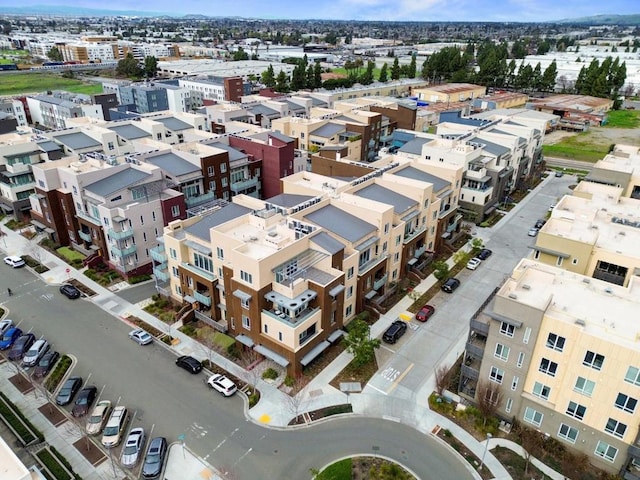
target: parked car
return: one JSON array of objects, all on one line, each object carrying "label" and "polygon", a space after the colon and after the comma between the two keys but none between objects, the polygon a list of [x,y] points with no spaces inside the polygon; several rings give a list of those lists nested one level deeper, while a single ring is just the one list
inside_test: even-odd
[{"label": "parked car", "polygon": [[81,293],[79,289],[73,285],[69,284],[64,284],[60,286],[60,292],[68,298],[71,299],[76,299],[81,297]]},{"label": "parked car", "polygon": [[540,229],[545,225],[546,221],[545,219],[538,219],[535,224],[534,227],[539,230]]},{"label": "parked car", "polygon": [[86,428],[86,433],[89,435],[96,435],[101,432],[111,412],[111,402],[108,400],[101,400],[94,408],[87,421]]},{"label": "parked car", "polygon": [[492,254],[492,250],[484,248],[480,250],[476,257],[483,261],[489,258]]},{"label": "parked car", "polygon": [[548,212],[551,212],[556,208],[557,204],[555,203],[553,204],[551,204],[548,209]]},{"label": "parked car", "polygon": [[140,457],[140,454],[143,449],[145,442],[145,433],[143,428],[138,427],[132,429],[129,434],[122,450],[121,461],[122,466],[128,468],[132,468],[137,464]]},{"label": "parked car", "polygon": [[14,361],[21,360],[25,354],[31,347],[35,341],[35,335],[31,333],[26,333],[17,339],[13,345],[8,355],[8,359]]},{"label": "parked car", "polygon": [[142,469],[142,477],[145,479],[155,479],[160,476],[164,463],[167,451],[167,441],[165,437],[155,437],[150,442],[144,461]]},{"label": "parked car", "polygon": [[447,293],[452,293],[460,286],[460,282],[458,279],[454,278],[450,278],[445,281],[441,287],[442,290]]},{"label": "parked car", "polygon": [[123,432],[126,426],[129,416],[127,408],[124,406],[116,406],[113,410],[105,427],[101,441],[102,445],[107,448],[111,448],[117,446],[121,441]]},{"label": "parked car", "polygon": [[393,344],[397,342],[397,340],[403,336],[407,329],[407,322],[400,320],[396,320],[390,325],[384,333],[382,338],[385,343]]},{"label": "parked car", "polygon": [[153,337],[146,331],[142,329],[135,329],[129,333],[129,338],[133,340],[140,345],[146,345],[152,343]]},{"label": "parked car", "polygon": [[556,169],[555,176],[555,177],[559,178],[563,177],[564,173],[563,171],[557,170]]},{"label": "parked car", "polygon": [[435,308],[431,305],[425,304],[416,314],[416,320],[420,321],[421,322],[425,322],[432,316],[435,311]]},{"label": "parked car", "polygon": [[479,258],[475,257],[469,260],[466,265],[466,268],[470,270],[474,270],[480,265],[482,261]]},{"label": "parked car", "polygon": [[19,256],[8,256],[4,258],[4,262],[8,265],[14,268],[19,268],[25,266],[25,261]]},{"label": "parked car", "polygon": [[536,237],[538,233],[539,230],[537,228],[533,227],[531,228],[530,228],[528,232],[528,236],[532,237]]},{"label": "parked car", "polygon": [[176,365],[188,371],[193,374],[199,373],[203,369],[202,364],[196,359],[190,356],[180,356],[176,361]]},{"label": "parked car", "polygon": [[49,344],[47,340],[43,339],[39,339],[33,344],[25,354],[23,358],[23,365],[28,366],[33,366],[37,365],[40,360],[45,353],[49,350]]},{"label": "parked car", "polygon": [[61,355],[56,351],[48,351],[40,360],[37,365],[34,371],[34,376],[38,378],[45,377],[51,370]]},{"label": "parked car", "polygon": [[13,326],[13,322],[12,320],[7,318],[7,319],[0,321],[0,336],[4,335],[4,334],[7,330]]},{"label": "parked car", "polygon": [[237,387],[234,382],[225,376],[221,374],[214,374],[207,379],[207,384],[212,388],[217,391],[222,395],[227,397],[232,395],[237,392]]},{"label": "parked car", "polygon": [[69,404],[71,402],[82,385],[82,377],[71,377],[66,380],[59,392],[56,398],[56,404],[63,406]]},{"label": "parked car", "polygon": [[5,350],[9,349],[22,334],[22,330],[17,327],[10,327],[4,334],[0,342],[0,350]]},{"label": "parked car", "polygon": [[72,416],[77,417],[81,417],[87,414],[92,405],[95,400],[97,394],[97,390],[96,386],[89,386],[82,389],[79,393],[74,404],[72,411]]}]

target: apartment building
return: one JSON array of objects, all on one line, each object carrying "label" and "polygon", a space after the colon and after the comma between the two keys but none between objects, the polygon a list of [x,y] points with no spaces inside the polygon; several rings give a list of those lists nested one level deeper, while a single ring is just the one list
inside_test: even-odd
[{"label": "apartment building", "polygon": [[178,85],[191,91],[199,94],[203,100],[241,102],[242,96],[247,93],[244,82],[240,76],[227,77],[205,76],[206,77],[186,78],[178,78]]},{"label": "apartment building", "polygon": [[342,88],[333,90],[317,89],[304,95],[314,98],[321,101],[329,108],[334,108],[334,102],[339,101],[364,97],[405,97],[413,94],[416,89],[427,86],[428,82],[422,79],[403,79],[381,83],[375,82],[370,85],[359,85],[349,88]]},{"label": "apartment building", "polygon": [[[4,113],[11,116],[15,119],[16,126],[25,127],[27,126],[28,122],[25,110],[24,105],[20,100],[14,99],[4,99],[0,101],[0,113]],[[13,129],[4,131],[0,130],[0,134],[7,133],[16,129]]]},{"label": "apartment building", "polygon": [[97,119],[104,120],[104,117],[101,105],[92,104],[90,96],[78,94],[71,94],[64,92],[57,92],[53,94],[30,96],[25,97],[32,120],[36,127],[40,125],[47,128],[56,129],[67,128],[66,120],[81,117],[89,117]]},{"label": "apartment building", "polygon": [[482,86],[465,83],[448,83],[446,84],[424,86],[412,89],[412,94],[420,100],[433,103],[445,103],[458,102],[470,100],[486,95],[486,87]]},{"label": "apartment building", "polygon": [[601,160],[595,163],[593,169],[585,178],[589,182],[615,186],[623,189],[622,196],[640,199],[640,148],[636,146],[617,144],[612,151]]},{"label": "apartment building", "polygon": [[472,317],[460,380],[460,395],[474,400],[478,382],[484,381],[497,386],[504,396],[498,407],[498,415],[510,421],[514,419],[557,440],[569,449],[587,455],[592,465],[612,473],[623,472],[624,478],[637,480],[640,461],[638,410],[640,353],[636,340],[640,334],[635,320],[640,309],[640,285],[636,275],[623,287],[529,259],[522,259],[486,308]]}]

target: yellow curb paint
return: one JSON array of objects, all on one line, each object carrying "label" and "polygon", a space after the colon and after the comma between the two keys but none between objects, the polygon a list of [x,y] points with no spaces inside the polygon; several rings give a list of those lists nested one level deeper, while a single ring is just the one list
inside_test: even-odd
[{"label": "yellow curb paint", "polygon": [[266,414],[264,414],[259,417],[259,421],[262,423],[266,423],[265,424],[270,422],[270,416]]}]

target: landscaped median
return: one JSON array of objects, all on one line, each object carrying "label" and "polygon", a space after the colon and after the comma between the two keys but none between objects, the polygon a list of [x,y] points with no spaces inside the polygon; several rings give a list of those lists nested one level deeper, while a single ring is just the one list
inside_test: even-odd
[{"label": "landscaped median", "polygon": [[13,433],[22,445],[25,446],[44,441],[44,437],[41,433],[4,394],[0,391],[0,417],[3,421]]}]

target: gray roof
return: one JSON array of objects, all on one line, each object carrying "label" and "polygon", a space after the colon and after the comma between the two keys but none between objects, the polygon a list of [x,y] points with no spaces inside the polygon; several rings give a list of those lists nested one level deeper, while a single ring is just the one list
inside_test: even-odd
[{"label": "gray roof", "polygon": [[313,106],[319,107],[323,106],[327,106],[328,104],[326,101],[319,99],[315,97],[309,97],[311,100]]},{"label": "gray roof", "polygon": [[330,235],[326,232],[320,232],[311,238],[311,241],[332,255],[336,254],[344,249],[345,245]]},{"label": "gray roof", "polygon": [[441,178],[418,169],[414,167],[409,166],[404,168],[393,173],[394,175],[426,182],[433,184],[433,191],[437,192],[441,190],[450,186],[450,182]]},{"label": "gray roof", "polygon": [[[120,171],[100,180],[85,186],[85,189],[100,196],[105,197],[131,186],[139,183],[143,180],[152,176],[145,172],[133,168],[129,168]],[[108,174],[109,170],[104,171]]]},{"label": "gray roof", "polygon": [[431,139],[423,138],[417,137],[409,141],[402,146],[398,151],[401,152],[414,154],[418,155],[422,155],[422,149],[423,145],[434,140]]},{"label": "gray roof", "polygon": [[345,125],[329,122],[322,126],[321,126],[314,130],[309,133],[312,135],[317,136],[325,138],[330,138],[337,134],[346,130]]},{"label": "gray roof", "polygon": [[81,132],[77,132],[75,133],[71,133],[54,137],[54,140],[58,141],[68,148],[72,150],[76,150],[97,147],[102,147],[102,144],[86,134]]},{"label": "gray roof", "polygon": [[167,152],[167,153],[145,158],[147,162],[157,166],[171,175],[180,176],[200,171],[200,167],[195,165],[174,153],[172,152]]},{"label": "gray roof", "polygon": [[340,115],[336,117],[333,117],[333,120],[338,120],[351,123],[354,124],[359,124],[361,125],[366,123],[356,119],[354,119],[345,115]]},{"label": "gray roof", "polygon": [[191,125],[185,122],[174,117],[169,117],[165,118],[153,118],[151,119],[161,123],[169,130],[173,131],[177,131],[189,129],[193,128]]},{"label": "gray roof", "polygon": [[210,229],[251,212],[252,210],[234,203],[231,203],[207,215],[206,215],[198,222],[184,229],[184,231],[203,240],[210,241]]},{"label": "gray roof", "polygon": [[240,151],[226,144],[218,142],[214,142],[212,143],[208,143],[208,145],[227,151],[229,155],[229,160],[231,162],[247,158],[247,154]]},{"label": "gray roof", "polygon": [[510,149],[498,144],[488,141],[483,138],[473,139],[480,143],[485,144],[483,150],[492,154],[496,156],[500,156],[506,153],[510,152]]},{"label": "gray roof", "polygon": [[261,104],[258,104],[247,109],[255,115],[260,114],[267,116],[276,116],[276,117],[280,116],[280,112]]},{"label": "gray roof", "polygon": [[350,242],[355,243],[367,235],[377,230],[376,226],[371,224],[332,205],[328,205],[318,210],[305,215],[305,219],[330,231]]},{"label": "gray roof", "polygon": [[140,138],[151,137],[151,134],[140,128],[134,125],[128,124],[119,125],[110,127],[108,128],[113,131],[118,135],[128,140],[132,140]]},{"label": "gray roof", "polygon": [[305,202],[315,197],[311,196],[294,194],[288,194],[284,193],[272,197],[266,200],[268,203],[285,208],[290,208]]},{"label": "gray roof", "polygon": [[61,146],[56,143],[52,141],[48,140],[47,141],[37,142],[38,147],[43,151],[46,152],[58,151],[61,150]]},{"label": "gray roof", "polygon": [[278,132],[272,131],[273,132],[268,132],[269,136],[271,136],[279,140],[284,142],[289,143],[293,142],[295,140],[293,138]]},{"label": "gray roof", "polygon": [[372,184],[354,192],[354,195],[390,205],[393,205],[395,213],[400,214],[417,205],[416,201],[382,186],[376,184]]},{"label": "gray roof", "polygon": [[306,111],[306,108],[302,105],[287,99],[284,99],[285,102],[291,111],[292,110],[298,112]]}]

